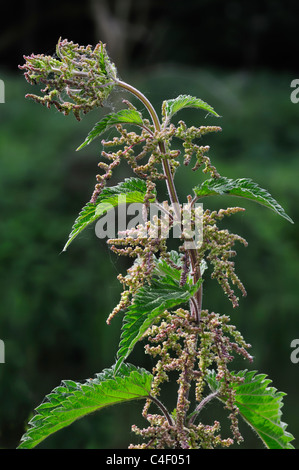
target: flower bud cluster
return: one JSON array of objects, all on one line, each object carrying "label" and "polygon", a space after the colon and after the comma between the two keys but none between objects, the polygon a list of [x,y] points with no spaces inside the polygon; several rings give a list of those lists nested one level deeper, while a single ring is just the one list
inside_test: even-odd
[{"label": "flower bud cluster", "polygon": [[146,417],[150,424],[147,428],[141,429],[135,425],[132,426],[132,431],[137,435],[142,437],[142,439],[149,439],[149,441],[147,442],[135,445],[132,444],[128,447],[131,449],[169,449],[176,448],[177,443],[175,430],[170,425],[166,419],[160,415],[152,414],[147,414]]},{"label": "flower bud cluster", "polygon": [[106,154],[103,150],[102,156],[107,158],[110,162],[109,164],[102,161],[97,164],[99,168],[105,172],[102,174],[97,174],[96,177],[97,183],[94,190],[90,200],[91,203],[96,203],[99,196],[106,185],[106,182],[111,178],[113,174],[113,170],[121,164],[121,159],[119,155],[114,155]]},{"label": "flower bud cluster", "polygon": [[[178,164],[174,159],[179,155],[180,151],[171,151],[163,156],[159,150],[159,143],[164,139],[170,139],[176,128],[171,127],[161,133],[154,131],[153,126],[149,124],[148,120],[144,119],[143,122],[144,126],[139,134],[133,131],[129,132],[122,125],[118,124],[116,128],[120,135],[116,136],[111,141],[101,141],[104,147],[122,146],[122,149],[110,154],[119,156],[125,159],[135,174],[141,178],[153,181],[158,180],[164,180],[165,176],[157,166],[161,166],[162,160],[166,158],[170,160],[171,165],[175,168]],[[138,163],[146,157],[147,157],[146,163]],[[127,102],[131,108],[131,103]]]},{"label": "flower bud cluster", "polygon": [[100,42],[93,48],[90,46],[84,47],[69,41],[60,39],[57,45],[56,52],[56,57],[51,56],[47,56],[43,54],[24,56],[26,63],[18,68],[25,70],[25,77],[29,83],[35,85],[40,83],[46,86],[41,90],[44,96],[39,96],[32,94],[25,95],[48,107],[54,106],[61,112],[67,115],[72,111],[77,120],[80,120],[80,113],[85,114],[96,107],[101,106],[110,94],[115,85],[116,73],[116,68],[109,58],[104,44]]},{"label": "flower bud cluster", "polygon": [[200,146],[194,143],[192,140],[200,138],[204,135],[211,132],[217,132],[221,131],[221,128],[217,126],[200,126],[199,128],[192,126],[188,129],[184,121],[180,121],[177,129],[176,130],[176,136],[183,140],[183,145],[185,153],[184,156],[184,164],[188,166],[194,154],[197,161],[192,169],[194,172],[203,165],[204,165],[203,173],[210,173],[212,177],[217,178],[220,176],[215,167],[211,163],[210,158],[205,155],[209,150],[211,148],[208,146]]},{"label": "flower bud cluster", "polygon": [[[188,449],[226,447],[242,440],[238,425],[238,409],[235,403],[235,390],[234,385],[240,383],[242,379],[229,372],[228,366],[237,353],[252,362],[252,358],[246,350],[250,347],[233,325],[229,324],[230,317],[203,310],[200,325],[195,324],[191,319],[189,311],[180,308],[173,312],[165,311],[158,322],[150,327],[145,336],[148,341],[145,347],[145,352],[155,358],[159,358],[153,370],[153,380],[150,396],[156,398],[160,397],[162,385],[169,380],[170,374],[178,373],[178,382],[177,406],[173,413],[171,422],[161,415],[148,413],[152,400],[148,398],[142,414],[149,421],[150,426],[144,429],[133,426],[132,430],[138,435],[149,441],[131,448],[184,448]],[[220,425],[216,420],[213,425],[195,424],[195,420],[210,396],[203,396],[206,388],[206,378],[212,369],[216,369],[216,379],[220,384],[218,394],[230,413],[232,438],[223,439],[220,434]],[[190,397],[191,383],[195,384],[195,400]],[[191,406],[195,406],[195,411],[189,415]]]},{"label": "flower bud cluster", "polygon": [[225,229],[221,229],[217,226],[217,222],[225,216],[228,216],[245,210],[239,207],[231,207],[233,208],[222,209],[218,211],[214,211],[206,210],[203,215],[203,237],[202,242],[197,254],[199,259],[204,258],[212,264],[213,270],[211,277],[216,279],[232,303],[234,307],[238,307],[238,298],[235,294],[231,284],[239,289],[244,297],[247,291],[235,272],[235,264],[230,259],[236,255],[236,252],[233,248],[236,242],[240,242],[247,247],[247,241],[239,235],[231,233]]},{"label": "flower bud cluster", "polygon": [[116,314],[120,311],[127,308],[132,303],[135,293],[146,283],[150,284],[151,276],[155,267],[155,254],[159,253],[161,257],[167,252],[166,239],[157,236],[151,237],[152,233],[155,234],[161,229],[160,223],[160,219],[156,219],[156,223],[149,221],[144,225],[139,225],[135,228],[128,230],[124,233],[118,233],[124,238],[110,239],[107,242],[111,250],[118,255],[128,256],[136,259],[134,263],[127,271],[126,277],[119,273],[117,278],[123,285],[124,289],[121,295],[121,300],[106,320],[109,324]]}]

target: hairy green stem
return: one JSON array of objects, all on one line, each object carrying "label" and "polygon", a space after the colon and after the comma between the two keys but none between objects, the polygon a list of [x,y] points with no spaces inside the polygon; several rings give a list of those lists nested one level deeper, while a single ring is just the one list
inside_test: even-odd
[{"label": "hairy green stem", "polygon": [[[132,86],[122,81],[117,80],[116,83],[119,86],[125,89],[133,94],[144,104],[148,111],[151,117],[156,131],[159,132],[161,131],[161,125],[157,114],[154,108],[151,103],[146,96],[142,94],[139,90]],[[169,163],[165,158],[163,161],[163,168],[166,180],[171,201],[174,207],[179,221],[180,216],[179,209],[179,201],[173,179]],[[161,153],[165,155],[166,151],[164,141],[159,142],[159,146]]]},{"label": "hairy green stem", "polygon": [[[157,114],[153,106],[146,96],[137,89],[131,85],[119,80],[115,80],[117,85],[125,89],[137,97],[146,107],[150,115],[156,131],[161,133],[161,125]],[[181,215],[180,212],[180,205],[172,174],[168,160],[165,157],[162,162],[164,174],[166,178],[166,182],[170,199],[175,211],[177,219],[180,220]],[[195,303],[193,303],[192,315],[197,324],[200,322],[200,316],[202,305],[202,285],[201,285],[195,296]],[[196,283],[201,277],[200,267],[196,265],[196,250],[192,249],[188,250],[192,268],[194,283]],[[160,141],[159,146],[162,156],[166,154],[165,142]]]},{"label": "hairy green stem", "polygon": [[199,404],[196,408],[194,412],[190,415],[188,422],[188,425],[193,424],[194,421],[200,412],[208,402],[215,398],[219,395],[219,391],[215,391],[205,397]]},{"label": "hairy green stem", "polygon": [[160,409],[164,415],[168,422],[170,426],[174,426],[174,424],[173,420],[165,406],[155,397],[151,395],[149,395],[149,399],[155,403]]}]

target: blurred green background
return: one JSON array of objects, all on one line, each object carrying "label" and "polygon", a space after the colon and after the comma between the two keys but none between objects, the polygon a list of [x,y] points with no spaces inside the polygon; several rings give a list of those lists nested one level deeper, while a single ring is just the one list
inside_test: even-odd
[{"label": "blurred green background", "polygon": [[[246,248],[240,246],[236,260],[237,270],[247,289],[248,297],[240,300],[240,308],[233,310],[216,282],[205,281],[204,307],[228,315],[252,346],[253,365],[236,362],[231,367],[250,368],[268,374],[276,388],[287,393],[282,416],[299,445],[299,365],[291,362],[291,340],[299,338],[298,293],[298,245],[299,106],[290,101],[290,82],[297,77],[298,66],[292,53],[298,16],[297,2],[270,2],[202,1],[168,2],[127,0],[51,3],[47,11],[38,8],[38,2],[31,0],[22,3],[17,11],[9,12],[0,34],[0,78],[5,82],[5,103],[0,104],[0,273],[0,337],[5,343],[5,363],[0,365],[0,448],[15,448],[34,409],[52,389],[64,379],[83,380],[114,364],[119,340],[120,316],[107,327],[106,318],[119,300],[120,286],[116,278],[118,272],[126,269],[126,260],[119,259],[109,252],[105,242],[96,238],[93,226],[81,234],[65,253],[61,253],[75,218],[92,193],[101,149],[98,141],[77,154],[76,149],[94,124],[106,113],[119,108],[125,95],[115,92],[104,109],[93,111],[79,123],[71,116],[66,118],[53,109],[49,111],[24,98],[25,93],[34,91],[25,81],[17,65],[23,63],[22,54],[39,53],[53,54],[59,36],[84,44],[104,40],[122,78],[143,91],[159,111],[163,100],[173,98],[182,93],[196,96],[211,104],[222,117],[218,120],[191,109],[180,115],[187,123],[221,125],[223,132],[205,137],[203,143],[211,146],[210,157],[220,172],[227,177],[250,177],[271,192],[294,221],[294,226],[268,210],[253,203],[245,204],[246,212],[225,220],[225,226],[245,237],[250,245]],[[142,403],[111,408],[81,420],[45,441],[40,448],[124,448],[137,440],[131,432],[131,424],[145,425],[140,416]],[[192,186],[202,180],[202,175],[185,168],[177,173],[176,182],[180,198],[190,193]],[[149,358],[142,356],[142,345],[138,345],[128,361],[150,368]],[[242,426],[246,440],[240,448],[262,447],[253,432]],[[210,207],[241,205],[240,200],[214,198],[209,201]],[[209,405],[204,414],[206,422],[221,415],[221,407]],[[115,176],[118,180],[131,174],[124,164]],[[224,414],[224,435],[228,420]],[[170,400],[173,391],[167,388]]]}]

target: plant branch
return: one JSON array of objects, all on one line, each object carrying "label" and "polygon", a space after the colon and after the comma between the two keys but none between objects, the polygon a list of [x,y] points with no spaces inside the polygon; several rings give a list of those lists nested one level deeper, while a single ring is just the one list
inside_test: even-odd
[{"label": "plant branch", "polygon": [[213,399],[217,397],[219,393],[219,391],[215,391],[205,397],[199,404],[191,415],[188,421],[188,425],[194,424],[193,423],[194,421],[200,412],[204,407],[207,403],[208,403]]},{"label": "plant branch", "polygon": [[[146,96],[133,86],[117,79],[115,79],[116,84],[130,92],[138,98],[146,107],[152,119],[156,131],[161,133],[161,125],[157,114],[151,103]],[[177,218],[179,221],[181,216],[180,211],[180,205],[171,170],[168,160],[165,157],[162,162],[163,170],[166,180],[169,196]],[[195,284],[201,277],[200,269],[197,265],[196,250],[188,250],[193,272],[193,278]],[[197,324],[200,322],[200,314],[202,306],[202,286],[201,286],[196,294],[195,299],[197,306],[198,307],[193,309],[192,315]],[[166,155],[166,150],[164,141],[159,141],[159,147],[162,155]]]},{"label": "plant branch", "polygon": [[170,426],[174,426],[174,424],[173,420],[165,406],[160,402],[160,400],[155,397],[151,395],[149,395],[149,399],[155,403],[160,409],[164,415],[168,422]]}]

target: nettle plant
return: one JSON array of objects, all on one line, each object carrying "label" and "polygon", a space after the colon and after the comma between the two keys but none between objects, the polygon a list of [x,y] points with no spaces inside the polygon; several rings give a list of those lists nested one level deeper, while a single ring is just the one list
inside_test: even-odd
[{"label": "nettle plant", "polygon": [[[129,446],[133,449],[190,449],[228,447],[243,440],[238,424],[240,416],[254,429],[267,448],[293,449],[293,437],[286,429],[287,425],[280,420],[284,394],[272,387],[266,375],[247,369],[236,372],[228,368],[236,355],[251,363],[253,359],[248,351],[250,347],[226,315],[210,312],[202,307],[203,279],[208,266],[212,272],[211,277],[217,281],[234,306],[238,306],[237,288],[244,297],[247,293],[235,270],[234,261],[236,241],[246,246],[246,239],[218,226],[223,218],[245,210],[238,206],[213,211],[203,208],[202,199],[214,195],[236,196],[260,203],[292,222],[278,202],[265,190],[248,178],[232,179],[220,175],[207,154],[210,147],[200,145],[202,138],[208,133],[221,131],[220,126],[190,126],[181,120],[176,125],[172,122],[175,114],[187,107],[199,108],[213,118],[220,118],[214,109],[201,99],[187,95],[163,101],[161,121],[153,106],[141,92],[118,78],[116,68],[109,58],[104,44],[84,47],[60,38],[55,56],[32,54],[21,67],[29,84],[43,84],[42,95],[25,95],[50,108],[53,104],[65,116],[72,112],[79,121],[82,115],[102,105],[116,86],[122,88],[139,100],[147,114],[147,118],[128,100],[123,101],[124,109],[108,114],[97,123],[79,148],[84,147],[113,127],[117,134],[110,140],[102,140],[102,159],[98,165],[101,171],[96,177],[97,183],[90,200],[81,211],[73,226],[64,250],[86,228],[123,204],[137,204],[141,207],[142,219],[106,241],[112,252],[133,259],[126,274],[117,276],[123,287],[120,300],[107,320],[108,325],[118,313],[124,315],[116,364],[81,383],[65,379],[37,407],[18,448],[33,448],[46,438],[79,418],[108,406],[134,400],[144,400],[143,416],[148,424],[142,430],[133,424],[132,429],[140,442]],[[201,170],[204,176],[183,204],[179,201],[174,181],[176,172],[182,164],[188,166],[193,159],[192,171]],[[230,420],[230,437],[223,437],[218,420],[205,424],[200,421],[202,409],[213,400],[221,400]],[[135,345],[144,341],[144,352],[152,358],[155,367],[149,371],[126,362]],[[173,380],[177,389],[175,409],[169,409],[161,400],[161,392],[165,383]],[[128,163],[135,175],[115,185],[107,184],[123,159]],[[161,200],[157,187],[165,182],[169,199]],[[171,235],[176,232],[177,250],[168,248]],[[181,142],[181,151],[172,148],[173,142]],[[152,207],[159,210],[150,218]]]}]

